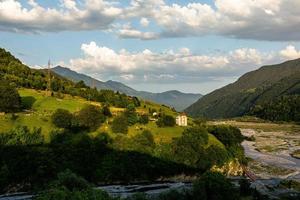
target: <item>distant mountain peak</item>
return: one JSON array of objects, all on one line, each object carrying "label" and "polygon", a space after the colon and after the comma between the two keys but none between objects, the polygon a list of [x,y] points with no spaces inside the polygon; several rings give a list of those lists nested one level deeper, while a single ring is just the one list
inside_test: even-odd
[{"label": "distant mountain peak", "polygon": [[84,74],[78,73],[68,68],[60,66],[58,66],[51,69],[56,73],[67,78],[77,82],[81,80],[85,82],[85,83],[91,87],[92,83],[99,89],[107,89],[121,92],[126,94],[130,96],[135,96],[139,97],[143,99],[152,101],[172,107],[179,111],[181,111],[203,96],[200,94],[183,93],[177,90],[173,90],[160,93],[154,93],[143,91],[138,91],[120,82],[109,80],[105,82],[100,81],[93,78]]}]

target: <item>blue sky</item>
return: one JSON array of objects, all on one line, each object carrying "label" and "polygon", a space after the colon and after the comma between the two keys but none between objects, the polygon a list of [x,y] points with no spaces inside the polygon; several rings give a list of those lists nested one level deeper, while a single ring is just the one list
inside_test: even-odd
[{"label": "blue sky", "polygon": [[49,57],[54,65],[60,64],[82,73],[90,75],[100,80],[106,81],[111,79],[125,83],[137,89],[158,92],[175,89],[185,92],[207,93],[235,80],[242,74],[266,64],[270,64],[300,57],[299,28],[300,2],[293,0],[287,5],[284,0],[262,0],[258,1],[248,0],[243,1],[231,0],[203,1],[173,0],[117,1],[91,0],[76,1],[72,0],[40,0],[32,1],[0,0],[0,47],[6,48],[25,63],[32,67],[45,67]]}]

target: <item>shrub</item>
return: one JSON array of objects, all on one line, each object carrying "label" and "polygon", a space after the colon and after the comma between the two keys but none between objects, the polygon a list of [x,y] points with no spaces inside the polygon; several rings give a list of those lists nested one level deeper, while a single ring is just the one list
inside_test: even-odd
[{"label": "shrub", "polygon": [[20,110],[21,106],[21,99],[18,92],[16,88],[10,85],[6,82],[2,81],[0,81],[0,112],[16,112]]},{"label": "shrub", "polygon": [[121,115],[123,116],[119,116],[114,119],[111,126],[113,132],[116,133],[122,133],[126,134],[128,131],[128,122],[125,116]]},{"label": "shrub", "polygon": [[42,134],[41,133],[41,128],[35,128],[31,131],[29,130],[27,126],[18,126],[18,127],[6,133],[1,133],[0,136],[0,145],[32,145],[41,144],[44,142],[44,138]]},{"label": "shrub", "polygon": [[105,121],[105,117],[97,106],[89,105],[80,110],[80,111],[77,117],[77,118],[79,122],[80,126],[88,128],[90,131],[94,131]]},{"label": "shrub", "polygon": [[232,183],[226,177],[219,173],[211,172],[206,172],[200,179],[194,183],[193,188],[193,199],[198,200],[235,200],[239,199],[239,192],[235,190],[235,189]]},{"label": "shrub", "polygon": [[141,124],[148,124],[149,122],[149,116],[146,114],[142,115],[141,114],[139,121]]},{"label": "shrub", "polygon": [[72,127],[73,118],[74,118],[72,114],[67,110],[63,109],[57,109],[54,113],[51,118],[52,118],[52,122],[56,127],[61,128],[66,128],[68,129]]},{"label": "shrub", "polygon": [[112,117],[112,114],[108,105],[105,105],[102,110],[103,115],[107,117]]},{"label": "shrub", "polygon": [[138,122],[138,117],[136,112],[135,105],[133,104],[129,104],[126,109],[124,114],[125,114],[126,117],[129,125],[133,125]]},{"label": "shrub", "polygon": [[176,125],[176,123],[175,118],[172,116],[168,115],[164,115],[158,119],[157,124],[160,127],[165,127],[163,126],[172,127]]}]

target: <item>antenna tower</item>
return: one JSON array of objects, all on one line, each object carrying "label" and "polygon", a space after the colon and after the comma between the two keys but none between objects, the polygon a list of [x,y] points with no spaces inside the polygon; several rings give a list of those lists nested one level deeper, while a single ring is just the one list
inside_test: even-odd
[{"label": "antenna tower", "polygon": [[47,71],[48,75],[48,82],[47,89],[49,93],[50,97],[51,95],[51,62],[49,58],[48,63],[48,67]]}]

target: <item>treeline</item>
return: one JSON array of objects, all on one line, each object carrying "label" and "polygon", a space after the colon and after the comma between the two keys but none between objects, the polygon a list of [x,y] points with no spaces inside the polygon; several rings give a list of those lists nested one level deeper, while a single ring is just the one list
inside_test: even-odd
[{"label": "treeline", "polygon": [[[204,174],[200,179],[194,182],[191,189],[181,191],[173,190],[160,194],[155,197],[146,195],[142,193],[138,193],[123,199],[126,200],[187,200],[238,200],[251,195],[258,197],[253,190],[249,187],[250,185],[245,178],[240,181],[240,188],[235,187],[229,180],[219,173],[213,173],[209,172]],[[84,200],[119,200],[122,198],[114,197],[110,197],[106,192],[99,190],[93,188],[87,181],[68,170],[59,174],[56,180],[49,184],[49,188],[45,191],[37,195],[36,200],[67,200],[71,199]]]},{"label": "treeline", "polygon": [[256,105],[250,112],[250,114],[260,118],[272,121],[287,121],[300,122],[300,95],[290,95],[288,96],[283,96],[277,99],[264,103],[260,105]]},{"label": "treeline", "polygon": [[95,184],[100,183],[111,183],[117,181],[125,182],[126,183],[140,180],[154,180],[160,177],[166,177],[178,174],[191,172],[194,170],[184,165],[168,161],[146,154],[133,151],[119,151],[109,147],[109,143],[112,141],[107,134],[100,134],[97,137],[93,138],[85,134],[76,134],[65,131],[58,130],[51,133],[51,142],[47,144],[43,142],[39,129],[35,130],[30,130],[25,127],[19,127],[11,131],[0,134],[0,192],[10,191],[13,188],[18,191],[40,190],[45,187],[47,183],[55,178],[57,174],[67,169],[83,177],[90,182]]},{"label": "treeline", "polygon": [[[0,134],[0,172],[1,176],[0,183],[0,191],[6,191],[19,185],[19,190],[41,189],[59,173],[67,169],[83,177],[90,182],[95,184],[100,183],[105,183],[122,182],[127,183],[137,181],[155,180],[160,177],[167,177],[182,174],[201,174],[208,170],[213,166],[221,166],[228,161],[235,158],[242,159],[244,153],[239,151],[238,144],[241,137],[240,133],[233,128],[208,128],[196,126],[186,129],[181,137],[175,139],[170,143],[164,143],[156,144],[151,131],[145,130],[138,134],[132,137],[128,137],[122,134],[113,139],[106,133],[98,133],[97,137],[92,137],[83,132],[76,133],[67,128],[59,129],[52,131],[49,143],[45,143],[40,129],[29,130],[27,127],[19,127],[8,132]],[[208,143],[209,132],[212,133],[224,143],[225,147],[213,145]],[[232,138],[234,142],[226,143],[226,139],[220,137],[224,134]]]},{"label": "treeline", "polygon": [[[141,105],[139,101],[136,97],[132,97],[109,90],[103,90],[99,91],[95,88],[91,88],[85,85],[83,81],[75,83],[60,76],[52,72],[51,73],[50,77],[51,81],[50,88],[52,92],[52,95],[69,94],[73,96],[79,96],[89,100],[100,102],[104,102],[114,106],[123,108],[132,103],[138,106]],[[27,66],[21,63],[21,61],[17,59],[12,55],[8,52],[1,48],[0,49],[0,81],[3,83],[8,83],[10,86],[30,88],[40,90],[46,90],[48,85],[49,78],[46,70],[31,69]]]}]

